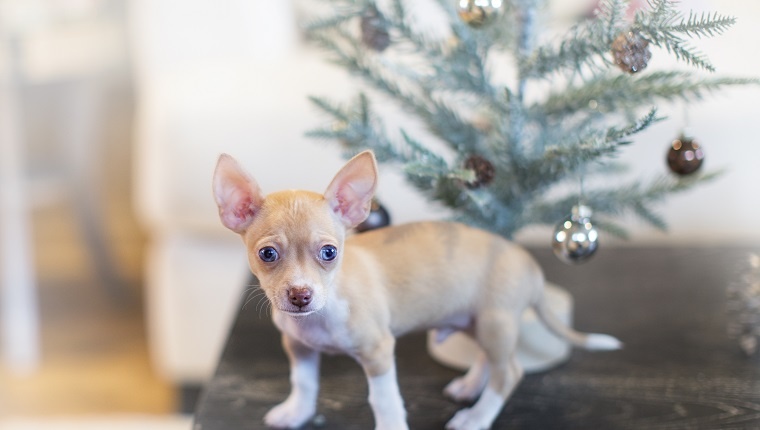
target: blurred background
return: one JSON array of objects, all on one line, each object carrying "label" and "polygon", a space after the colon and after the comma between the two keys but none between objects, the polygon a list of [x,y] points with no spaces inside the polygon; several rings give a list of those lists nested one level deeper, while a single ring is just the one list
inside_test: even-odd
[{"label": "blurred background", "polygon": [[[307,139],[303,133],[326,120],[307,102],[307,95],[330,95],[337,100],[352,96],[359,84],[328,64],[301,36],[297,25],[320,7],[306,0],[0,0],[0,275],[0,322],[3,360],[0,369],[0,429],[53,428],[101,428],[119,423],[126,428],[156,429],[189,428],[188,415],[203,383],[212,373],[230,323],[245,296],[248,279],[245,254],[238,238],[220,226],[209,189],[217,154],[228,151],[255,174],[265,192],[283,188],[323,189],[342,163],[338,146]],[[706,149],[706,169],[728,169],[721,179],[664,202],[661,208],[672,229],[667,234],[634,224],[630,243],[607,238],[606,245],[709,246],[760,244],[760,205],[756,197],[760,179],[758,87],[725,91],[691,107],[676,103],[660,110],[672,118],[643,133],[621,159],[641,178],[665,169],[666,148],[687,123]],[[738,0],[683,0],[683,9],[714,10],[740,18],[728,35],[697,42],[723,75],[758,76],[760,60],[750,48],[760,35],[760,5]],[[383,166],[379,196],[396,222],[446,216],[411,192],[397,173]],[[593,8],[594,1],[549,0],[546,24],[560,32]],[[521,232],[519,242],[548,248],[549,229]],[[674,67],[664,53],[655,51],[649,68]],[[390,105],[383,108],[391,119],[403,116]]]}]

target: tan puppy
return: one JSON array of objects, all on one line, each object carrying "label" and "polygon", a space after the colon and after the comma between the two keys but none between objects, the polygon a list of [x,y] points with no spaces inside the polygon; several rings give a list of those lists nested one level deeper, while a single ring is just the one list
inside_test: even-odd
[{"label": "tan puppy", "polygon": [[407,430],[406,414],[397,383],[394,356],[395,338],[414,330],[438,329],[441,334],[460,330],[469,333],[483,349],[482,357],[463,377],[453,380],[444,391],[456,400],[478,400],[473,407],[459,411],[447,424],[447,430],[488,430],[524,373],[515,358],[519,319],[525,307],[532,306],[547,326],[556,334],[577,346],[593,349],[617,349],[621,344],[611,336],[582,334],[563,325],[548,311],[543,295],[544,278],[539,267],[524,249],[498,236],[460,224],[439,222],[415,223],[348,236],[346,231],[366,219],[377,181],[377,167],[372,152],[363,152],[348,162],[334,178],[324,195],[306,191],[285,191],[263,196],[257,184],[231,157],[222,154],[216,168],[213,187],[222,223],[242,237],[248,251],[250,266],[272,306],[272,319],[283,335],[283,344],[290,361],[292,390],[288,398],[265,416],[266,425],[279,428],[299,428],[315,414],[317,404],[319,352],[349,354],[361,364],[368,378],[369,396],[377,430]]}]

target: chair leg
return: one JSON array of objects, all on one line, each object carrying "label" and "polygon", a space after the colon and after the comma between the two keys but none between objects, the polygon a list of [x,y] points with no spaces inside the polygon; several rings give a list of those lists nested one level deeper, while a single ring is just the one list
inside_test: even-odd
[{"label": "chair leg", "polygon": [[0,39],[0,58],[6,58],[11,70],[6,72],[0,87],[0,274],[0,286],[2,307],[1,312],[3,335],[2,351],[6,365],[12,371],[25,374],[36,369],[40,360],[39,316],[32,250],[33,238],[24,184],[23,153],[22,118],[18,94],[19,84],[17,45],[11,37],[7,35]]},{"label": "chair leg", "polygon": [[82,232],[100,281],[113,301],[129,302],[135,299],[123,276],[119,272],[112,247],[108,243],[105,224],[98,198],[103,195],[99,173],[102,146],[100,140],[103,119],[100,114],[106,107],[104,100],[104,78],[95,76],[81,79],[71,83],[72,92],[69,94],[68,113],[64,135],[66,140],[65,144],[69,158],[68,163],[72,170],[71,174],[74,190],[74,205]]}]

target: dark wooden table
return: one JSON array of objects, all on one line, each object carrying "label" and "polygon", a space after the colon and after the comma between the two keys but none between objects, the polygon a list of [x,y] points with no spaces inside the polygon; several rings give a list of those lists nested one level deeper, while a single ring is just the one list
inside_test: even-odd
[{"label": "dark wooden table", "polygon": [[[738,281],[751,248],[621,248],[600,250],[593,260],[579,267],[565,266],[544,249],[533,252],[546,270],[548,279],[567,288],[575,297],[575,326],[580,330],[610,333],[625,342],[625,349],[614,352],[573,351],[570,361],[548,372],[526,376],[495,423],[493,429],[593,429],[760,429],[760,358],[747,358],[726,334],[726,287]],[[267,410],[285,398],[289,390],[287,361],[280,348],[279,337],[268,316],[253,304],[241,308],[213,380],[207,385],[196,412],[194,430],[265,429],[262,419]],[[398,374],[412,429],[442,429],[449,418],[462,406],[443,398],[442,389],[457,373],[434,362],[426,353],[423,333],[402,338],[397,345]],[[304,428],[372,430],[372,416],[367,403],[367,386],[359,366],[346,357],[325,357],[323,361],[318,420]]]}]

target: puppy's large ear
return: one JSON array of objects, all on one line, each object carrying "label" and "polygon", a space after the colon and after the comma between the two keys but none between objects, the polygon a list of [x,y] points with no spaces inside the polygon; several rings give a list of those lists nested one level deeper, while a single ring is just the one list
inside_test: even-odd
[{"label": "puppy's large ear", "polygon": [[219,158],[214,174],[213,183],[213,189],[215,200],[218,206],[220,218],[223,224],[232,231],[242,234],[251,223],[262,205],[264,198],[256,181],[244,171],[238,163],[230,155],[222,154]]},{"label": "puppy's large ear", "polygon": [[375,191],[377,182],[377,167],[374,155],[369,151],[364,151],[353,158],[339,171],[325,192],[325,197],[333,210],[347,227],[354,227],[366,219],[370,213],[371,201]]}]

